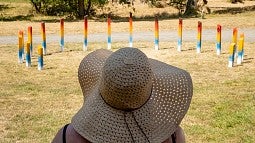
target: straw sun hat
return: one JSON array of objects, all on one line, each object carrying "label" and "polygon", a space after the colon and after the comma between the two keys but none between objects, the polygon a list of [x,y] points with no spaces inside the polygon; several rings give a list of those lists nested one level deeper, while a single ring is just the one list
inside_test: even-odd
[{"label": "straw sun hat", "polygon": [[176,129],[185,115],[189,107],[193,93],[193,87],[191,78],[188,72],[178,68],[153,59],[149,59],[145,54],[138,49],[134,48],[123,48],[113,52],[103,49],[94,51],[88,55],[81,61],[78,72],[79,81],[84,97],[84,103],[80,110],[76,113],[72,119],[72,124],[75,130],[82,136],[91,142],[96,143],[116,143],[120,142],[153,143],[160,143],[169,138]]}]

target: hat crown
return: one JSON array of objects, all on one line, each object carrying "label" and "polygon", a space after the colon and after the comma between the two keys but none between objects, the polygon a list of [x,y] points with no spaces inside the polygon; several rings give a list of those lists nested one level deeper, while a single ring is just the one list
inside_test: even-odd
[{"label": "hat crown", "polygon": [[146,55],[139,50],[135,48],[123,48],[110,55],[106,61],[104,66],[102,70],[101,82],[100,83],[99,90],[102,97],[107,104],[114,108],[127,111],[128,110],[133,110],[141,107],[149,98],[151,93],[152,85],[152,77],[153,75],[150,64]]}]

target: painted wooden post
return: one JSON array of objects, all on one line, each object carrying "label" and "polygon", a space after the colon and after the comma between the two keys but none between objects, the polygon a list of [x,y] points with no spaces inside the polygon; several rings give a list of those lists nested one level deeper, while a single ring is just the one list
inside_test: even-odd
[{"label": "painted wooden post", "polygon": [[179,21],[178,32],[178,46],[177,51],[181,52],[182,48],[182,29],[183,25],[183,21],[180,17]]},{"label": "painted wooden post", "polygon": [[22,38],[22,58],[23,62],[25,59],[25,55],[24,50],[25,52],[24,48],[25,50],[24,45],[24,33],[21,29],[19,32],[19,34]]},{"label": "painted wooden post", "polygon": [[111,18],[109,14],[108,17],[107,21],[108,29],[108,40],[107,41],[108,45],[108,49],[111,49],[111,41],[112,43],[111,38]]},{"label": "painted wooden post", "polygon": [[45,27],[45,23],[43,22],[41,22],[41,28],[42,42],[43,53],[45,56],[47,52],[46,49],[46,38]]},{"label": "painted wooden post", "polygon": [[243,63],[244,58],[244,34],[243,32],[240,36],[240,38],[243,38],[242,43],[242,59],[241,57]]},{"label": "painted wooden post", "polygon": [[221,25],[218,24],[217,27],[217,34],[216,38],[217,42],[216,43],[216,51],[217,55],[220,55],[221,53],[221,33],[222,29]]},{"label": "painted wooden post", "polygon": [[25,50],[24,45],[24,34],[23,30],[20,30],[19,32],[19,36],[21,36],[22,42],[21,46],[22,48],[22,61],[26,60],[25,59],[24,48]]},{"label": "painted wooden post", "polygon": [[129,33],[130,31],[129,40],[129,47],[133,47],[133,25],[132,14],[130,11],[129,24]]},{"label": "painted wooden post", "polygon": [[228,67],[233,67],[235,55],[234,52],[235,45],[236,47],[235,43],[231,43],[230,47],[229,48],[229,56],[228,61],[229,59]]},{"label": "painted wooden post", "polygon": [[39,45],[38,48],[38,70],[42,70],[43,68],[43,49],[41,45]]},{"label": "painted wooden post", "polygon": [[241,64],[243,60],[243,56],[244,50],[243,51],[244,41],[244,36],[243,32],[240,36],[240,37],[238,45],[238,53],[237,64],[240,65]]},{"label": "painted wooden post", "polygon": [[238,29],[237,28],[233,28],[233,32],[232,43],[235,43],[234,52],[235,57],[237,54],[236,50],[237,52],[237,43]]},{"label": "painted wooden post", "polygon": [[84,40],[83,51],[87,51],[88,42],[88,38],[87,40],[88,36],[87,38],[88,34],[88,23],[87,16],[84,16]]},{"label": "painted wooden post", "polygon": [[26,65],[27,67],[31,67],[31,56],[30,51],[31,43],[30,45],[29,40],[26,44]]},{"label": "painted wooden post", "polygon": [[30,53],[32,57],[33,52],[33,48],[32,35],[32,26],[29,26],[28,29],[28,41],[30,44]]},{"label": "painted wooden post", "polygon": [[19,31],[18,38],[18,63],[23,63],[23,49],[22,51],[23,45],[23,38],[21,34],[21,31]]},{"label": "painted wooden post", "polygon": [[60,19],[60,51],[63,51],[64,49],[64,19]]},{"label": "painted wooden post", "polygon": [[238,44],[237,43],[237,36],[238,32],[237,28],[233,28],[233,32],[232,43]]},{"label": "painted wooden post", "polygon": [[156,15],[155,20],[155,43],[154,41],[155,45],[155,50],[159,50],[159,29],[158,18]]},{"label": "painted wooden post", "polygon": [[197,53],[201,53],[201,46],[202,32],[202,22],[198,21],[198,27],[197,40]]}]

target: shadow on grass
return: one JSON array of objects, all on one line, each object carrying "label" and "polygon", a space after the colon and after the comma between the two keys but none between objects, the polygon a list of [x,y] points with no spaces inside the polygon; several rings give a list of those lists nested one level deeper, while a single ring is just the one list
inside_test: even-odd
[{"label": "shadow on grass", "polygon": [[185,49],[180,50],[182,51],[195,51],[197,49],[195,48],[189,48]]},{"label": "shadow on grass", "polygon": [[234,14],[241,13],[249,11],[255,11],[255,5],[251,6],[241,7],[233,7],[223,8],[219,10],[215,10],[214,9],[213,14],[228,14],[226,13]]},{"label": "shadow on grass", "polygon": [[17,15],[19,16],[9,16],[5,17],[1,16],[0,19],[0,21],[18,21],[31,20],[31,17],[32,19],[33,15],[24,15],[26,16],[22,15]]},{"label": "shadow on grass", "polygon": [[251,63],[254,58],[244,58],[242,63]]},{"label": "shadow on grass", "polygon": [[8,5],[0,4],[0,11],[2,11],[9,8]]},{"label": "shadow on grass", "polygon": [[[135,21],[154,21],[156,16],[157,16],[159,20],[170,19],[176,19],[180,17],[181,16],[177,13],[169,14],[171,13],[164,12],[163,13],[159,13],[154,15],[146,15],[141,17],[135,16],[134,16],[131,18]],[[111,18],[112,22],[127,22],[129,21],[129,17],[128,16],[124,17],[123,17],[116,15],[111,14]],[[108,14],[100,14],[102,15],[98,15],[93,18],[92,19],[98,22],[103,22],[107,21]]]}]

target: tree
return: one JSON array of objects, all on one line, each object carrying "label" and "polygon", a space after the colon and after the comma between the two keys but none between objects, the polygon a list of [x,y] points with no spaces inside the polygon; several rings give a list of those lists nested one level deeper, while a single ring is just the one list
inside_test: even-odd
[{"label": "tree", "polygon": [[78,0],[78,8],[79,16],[82,17],[85,15],[85,9],[84,0]]},{"label": "tree", "polygon": [[106,4],[107,0],[30,0],[30,1],[32,4],[36,11],[36,12],[47,15],[53,15],[51,16],[58,15],[71,15],[73,16],[82,18],[85,15],[89,15],[91,14],[92,6],[95,5],[102,5]]},{"label": "tree", "polygon": [[184,15],[188,16],[192,15],[196,15],[197,14],[196,3],[197,3],[196,0],[187,0],[186,7],[184,14]]}]

